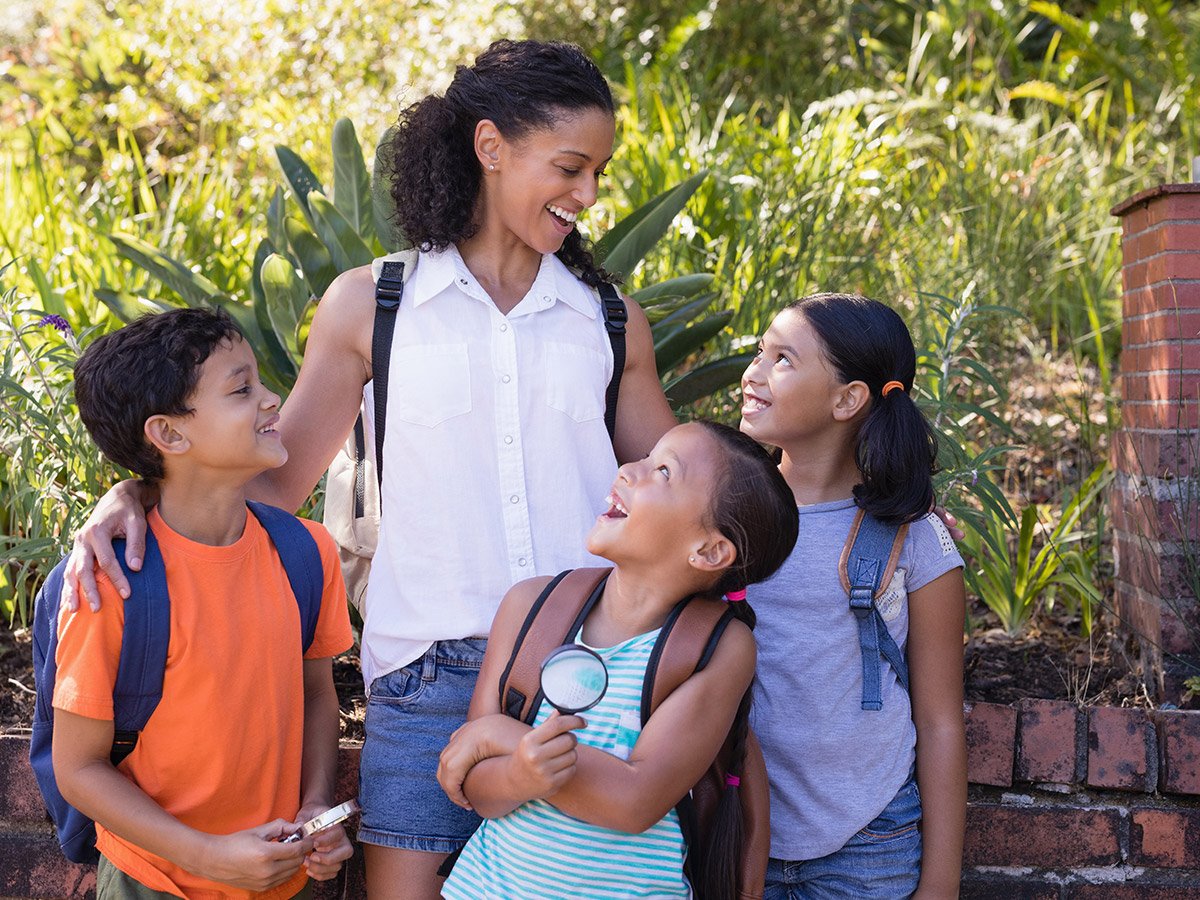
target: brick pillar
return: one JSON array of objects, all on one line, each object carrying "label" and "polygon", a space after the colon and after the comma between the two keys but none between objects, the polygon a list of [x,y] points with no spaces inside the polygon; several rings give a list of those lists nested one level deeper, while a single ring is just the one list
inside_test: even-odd
[{"label": "brick pillar", "polygon": [[1112,448],[1115,473],[1112,498],[1117,608],[1126,629],[1137,634],[1144,667],[1163,699],[1177,700],[1185,670],[1172,655],[1182,655],[1200,663],[1200,608],[1197,604],[1197,585],[1200,580],[1200,303],[1200,184],[1168,184],[1136,195],[1111,210],[1122,222],[1123,320],[1120,389],[1123,424]]}]

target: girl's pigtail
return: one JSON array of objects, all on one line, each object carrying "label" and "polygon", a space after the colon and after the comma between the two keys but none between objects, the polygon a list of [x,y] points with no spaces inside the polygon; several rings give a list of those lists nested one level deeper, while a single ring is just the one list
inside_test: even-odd
[{"label": "girl's pigtail", "polygon": [[[699,871],[695,873],[698,883],[697,896],[710,900],[737,900],[739,876],[742,862],[745,826],[740,791],[740,780],[743,773],[748,734],[752,689],[748,689],[741,700],[731,730],[730,752],[724,785],[709,829],[707,846],[701,848]],[[745,599],[729,604],[736,617],[753,630],[756,622],[755,613]]]},{"label": "girl's pigtail", "polygon": [[881,521],[896,524],[912,521],[928,513],[934,502],[932,474],[935,469],[938,443],[935,432],[906,390],[894,388],[885,395],[872,396],[872,406],[856,438],[855,457],[864,480],[853,491],[857,506]]}]

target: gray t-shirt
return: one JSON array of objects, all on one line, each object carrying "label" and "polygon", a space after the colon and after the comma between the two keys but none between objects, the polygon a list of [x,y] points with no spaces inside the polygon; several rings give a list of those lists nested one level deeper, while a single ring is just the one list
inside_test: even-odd
[{"label": "gray t-shirt", "polygon": [[[838,576],[838,561],[857,510],[852,499],[799,507],[799,539],[791,556],[772,578],[748,589],[757,616],[758,665],[751,722],[762,745],[770,781],[771,825],[771,857],[786,860],[816,859],[833,852],[881,813],[910,775],[915,759],[915,733],[909,698],[889,664],[882,662],[882,710],[862,710],[862,663],[857,624]],[[933,514],[911,524],[891,583],[876,603],[900,649],[905,652],[908,632],[908,595],[963,563],[944,524]]]}]

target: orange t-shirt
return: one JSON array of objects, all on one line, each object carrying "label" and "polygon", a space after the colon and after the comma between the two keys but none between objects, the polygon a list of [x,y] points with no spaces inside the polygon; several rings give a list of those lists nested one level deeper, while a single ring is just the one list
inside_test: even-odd
[{"label": "orange t-shirt", "polygon": [[[155,509],[147,517],[165,562],[170,603],[170,634],[162,698],[133,751],[118,768],[162,808],[188,826],[207,833],[228,834],[281,818],[292,821],[299,810],[304,713],[300,614],[284,569],[264,528],[248,510],[244,534],[229,547],[196,544],[171,530]],[[110,582],[98,572],[102,604],[96,614],[85,604],[60,616],[54,707],[93,719],[113,719],[113,694],[122,641],[124,604]],[[152,889],[187,898],[291,898],[304,886],[307,876],[301,867],[289,882],[266,893],[255,893],[202,879],[98,826],[98,848],[116,867]],[[313,644],[303,658],[314,659],[334,656],[352,645],[345,591],[335,544],[321,525],[301,519],[317,541],[324,569],[322,604]]]}]

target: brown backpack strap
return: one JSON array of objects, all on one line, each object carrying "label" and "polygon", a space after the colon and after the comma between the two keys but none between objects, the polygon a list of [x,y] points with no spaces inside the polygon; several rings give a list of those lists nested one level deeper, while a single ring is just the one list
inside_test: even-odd
[{"label": "brown backpack strap", "polygon": [[[838,564],[839,578],[845,593],[850,594],[851,584],[848,571],[850,555],[852,551],[865,515],[865,510],[858,509],[842,550]],[[876,598],[887,590],[894,575],[909,528],[909,524],[904,524],[898,529],[876,593]]]},{"label": "brown backpack strap", "polygon": [[662,628],[647,663],[641,702],[641,719],[643,728],[651,715],[672,692],[696,672],[706,667],[733,613],[725,601],[694,597],[684,599],[672,610]]},{"label": "brown backpack strap", "polygon": [[552,650],[572,640],[586,617],[601,595],[611,567],[568,570],[555,577],[542,592],[532,606],[518,634],[509,660],[500,680],[500,705],[502,713],[532,725],[542,699],[540,684],[541,665]]}]

